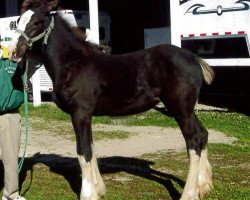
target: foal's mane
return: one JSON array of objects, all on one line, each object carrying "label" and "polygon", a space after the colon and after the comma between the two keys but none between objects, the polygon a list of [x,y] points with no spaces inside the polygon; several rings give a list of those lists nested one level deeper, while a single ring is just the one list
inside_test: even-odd
[{"label": "foal's mane", "polygon": [[70,24],[62,18],[60,14],[57,14],[57,21],[63,25],[68,31],[69,32],[71,33],[70,37],[71,37],[75,40],[74,45],[84,49],[81,50],[83,50],[85,54],[89,54],[93,52],[105,52],[106,50],[106,48],[104,46],[95,44],[91,42],[86,40],[87,38],[87,36],[85,32],[80,29],[82,28],[78,27],[74,27],[70,26]]}]

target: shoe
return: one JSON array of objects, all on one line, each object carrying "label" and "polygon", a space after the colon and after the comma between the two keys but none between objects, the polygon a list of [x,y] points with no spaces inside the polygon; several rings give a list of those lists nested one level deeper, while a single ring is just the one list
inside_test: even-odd
[{"label": "shoe", "polygon": [[8,198],[4,196],[3,195],[2,200],[26,200],[24,197],[20,196],[17,197],[13,199]]}]

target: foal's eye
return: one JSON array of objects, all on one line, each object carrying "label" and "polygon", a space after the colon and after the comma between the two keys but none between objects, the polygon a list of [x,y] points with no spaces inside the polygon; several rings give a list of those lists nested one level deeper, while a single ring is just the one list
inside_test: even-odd
[{"label": "foal's eye", "polygon": [[39,26],[40,25],[40,21],[36,20],[38,21],[34,21],[33,25],[35,26]]}]

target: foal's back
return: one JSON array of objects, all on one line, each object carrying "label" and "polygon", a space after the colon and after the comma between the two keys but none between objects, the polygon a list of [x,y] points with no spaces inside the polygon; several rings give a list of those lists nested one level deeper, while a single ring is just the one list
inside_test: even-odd
[{"label": "foal's back", "polygon": [[94,84],[88,84],[88,91],[93,91],[94,111],[95,115],[126,115],[144,111],[150,108],[159,102],[162,98],[166,98],[167,94],[175,91],[171,91],[171,88],[179,88],[177,91],[185,89],[187,85],[197,83],[193,89],[198,91],[202,81],[201,70],[197,63],[193,54],[170,45],[161,45],[149,49],[121,55],[108,55],[97,52],[90,55],[88,66],[82,67],[88,69],[88,76],[92,75]]}]

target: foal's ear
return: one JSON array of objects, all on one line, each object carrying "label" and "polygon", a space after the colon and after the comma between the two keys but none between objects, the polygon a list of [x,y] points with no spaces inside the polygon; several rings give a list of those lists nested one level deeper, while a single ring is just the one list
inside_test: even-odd
[{"label": "foal's ear", "polygon": [[21,14],[22,14],[28,10],[30,9],[34,10],[44,8],[42,9],[46,9],[50,11],[56,8],[58,4],[59,0],[24,0],[21,6]]},{"label": "foal's ear", "polygon": [[60,0],[47,0],[48,4],[48,10],[50,10],[50,11],[55,9],[56,8],[57,8],[59,1]]},{"label": "foal's ear", "polygon": [[42,7],[43,4],[42,1],[38,0],[24,0],[21,6],[21,14],[22,14],[28,10],[31,9],[35,9],[41,7]]}]

